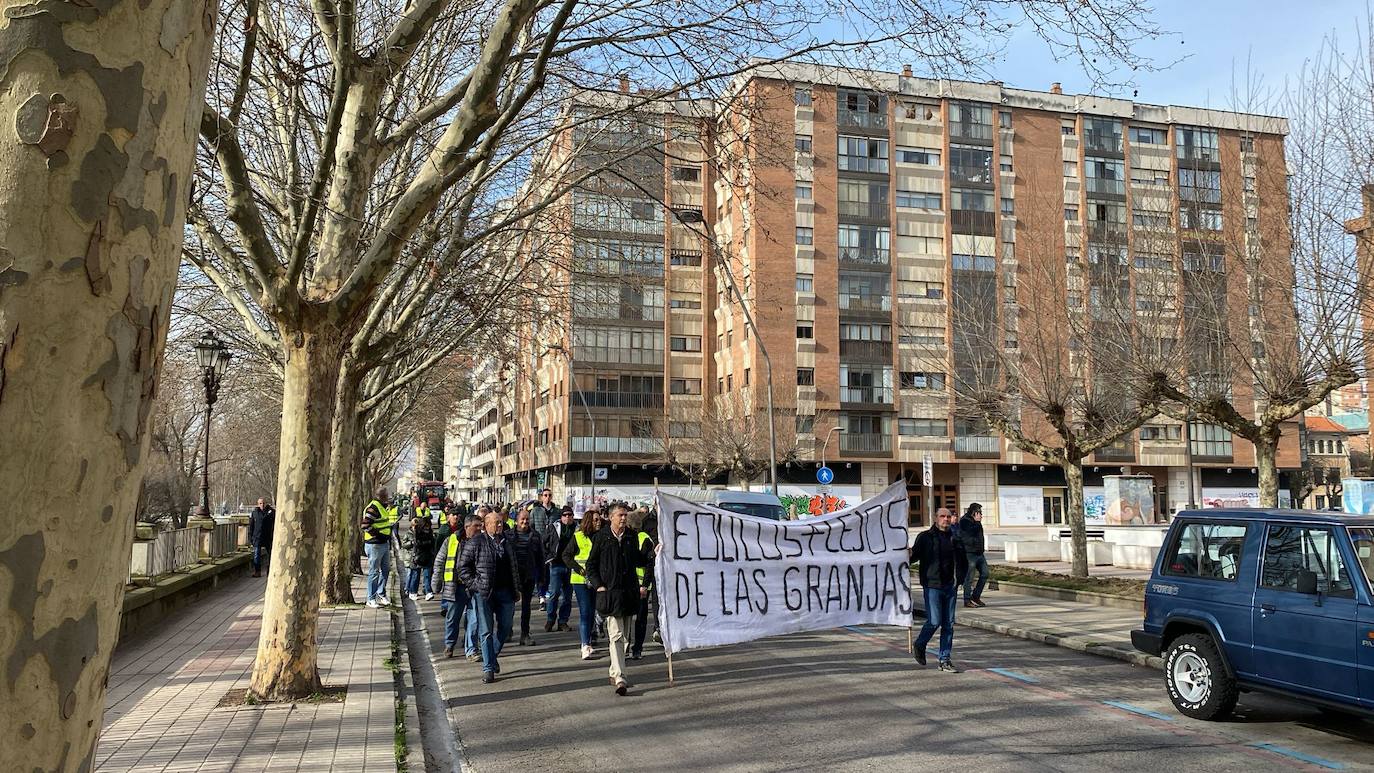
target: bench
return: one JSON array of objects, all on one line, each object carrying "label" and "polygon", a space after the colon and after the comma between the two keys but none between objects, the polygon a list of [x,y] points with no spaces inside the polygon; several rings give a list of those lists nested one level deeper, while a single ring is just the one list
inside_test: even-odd
[{"label": "bench", "polygon": [[[1085,532],[1086,539],[1091,540],[1105,540],[1106,534],[1105,529],[1086,529]],[[1072,529],[1061,529],[1058,534],[1060,540],[1070,540],[1072,537]]]}]

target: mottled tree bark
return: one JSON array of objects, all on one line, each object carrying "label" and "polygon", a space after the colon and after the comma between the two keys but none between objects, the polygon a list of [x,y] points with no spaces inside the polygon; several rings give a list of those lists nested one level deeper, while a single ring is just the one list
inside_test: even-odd
[{"label": "mottled tree bark", "polygon": [[0,489],[9,505],[0,521],[0,588],[6,596],[0,624],[0,717],[5,729],[4,770],[90,771],[101,726],[109,664],[118,633],[123,587],[129,575],[132,522],[149,445],[148,429],[181,250],[189,183],[217,5],[213,0],[108,1],[87,3],[7,2],[0,28],[0,377]]},{"label": "mottled tree bark", "polygon": [[1086,543],[1083,470],[1081,460],[1075,459],[1061,464],[1066,482],[1067,508],[1066,512],[1071,532],[1071,551],[1072,561],[1071,574],[1075,577],[1089,577],[1089,570]]},{"label": "mottled tree bark", "polygon": [[1259,506],[1274,508],[1279,507],[1279,474],[1277,466],[1277,458],[1280,433],[1275,426],[1271,431],[1266,432],[1264,427],[1254,442],[1258,480]]},{"label": "mottled tree bark", "polygon": [[337,384],[346,338],[331,321],[303,322],[297,335],[282,342],[285,355],[281,448],[277,490],[278,518],[273,542],[272,569],[266,589],[259,646],[250,686],[251,693],[261,700],[290,700],[307,696],[320,690],[316,636],[318,618],[325,513],[328,491],[333,408],[336,402]]},{"label": "mottled tree bark", "polygon": [[349,367],[340,370],[337,397],[333,415],[333,433],[329,467],[329,496],[323,552],[323,575],[320,602],[325,605],[355,602],[351,589],[353,536],[362,512],[354,507],[362,488],[363,467],[358,447],[360,422],[358,410],[360,384]]}]

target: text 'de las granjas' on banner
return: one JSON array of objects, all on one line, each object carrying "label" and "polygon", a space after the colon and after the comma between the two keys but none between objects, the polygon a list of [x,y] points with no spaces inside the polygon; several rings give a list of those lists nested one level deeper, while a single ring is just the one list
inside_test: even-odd
[{"label": "text 'de las granjas' on banner", "polygon": [[904,482],[898,482],[876,497],[848,509],[800,521],[777,521],[735,513],[662,493],[658,496],[660,549],[656,569],[662,627],[668,652],[742,642],[780,634],[862,624],[910,626],[912,616],[907,543],[908,502]]}]

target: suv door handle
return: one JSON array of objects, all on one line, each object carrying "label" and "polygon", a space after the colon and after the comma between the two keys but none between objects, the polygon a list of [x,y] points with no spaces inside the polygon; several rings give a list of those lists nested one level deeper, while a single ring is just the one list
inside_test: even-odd
[{"label": "suv door handle", "polygon": [[1276,606],[1271,604],[1261,604],[1261,611],[1264,613],[1273,613],[1277,611]]}]

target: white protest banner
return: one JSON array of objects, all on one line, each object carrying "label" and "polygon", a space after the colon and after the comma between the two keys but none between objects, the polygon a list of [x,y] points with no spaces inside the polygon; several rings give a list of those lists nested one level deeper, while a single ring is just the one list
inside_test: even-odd
[{"label": "white protest banner", "polygon": [[876,497],[850,508],[801,521],[778,521],[736,513],[662,493],[658,496],[660,549],[656,571],[664,644],[669,653],[691,648],[732,644],[780,634],[863,624],[878,624],[910,627],[912,611],[907,541],[908,504],[905,482],[900,481]]}]

